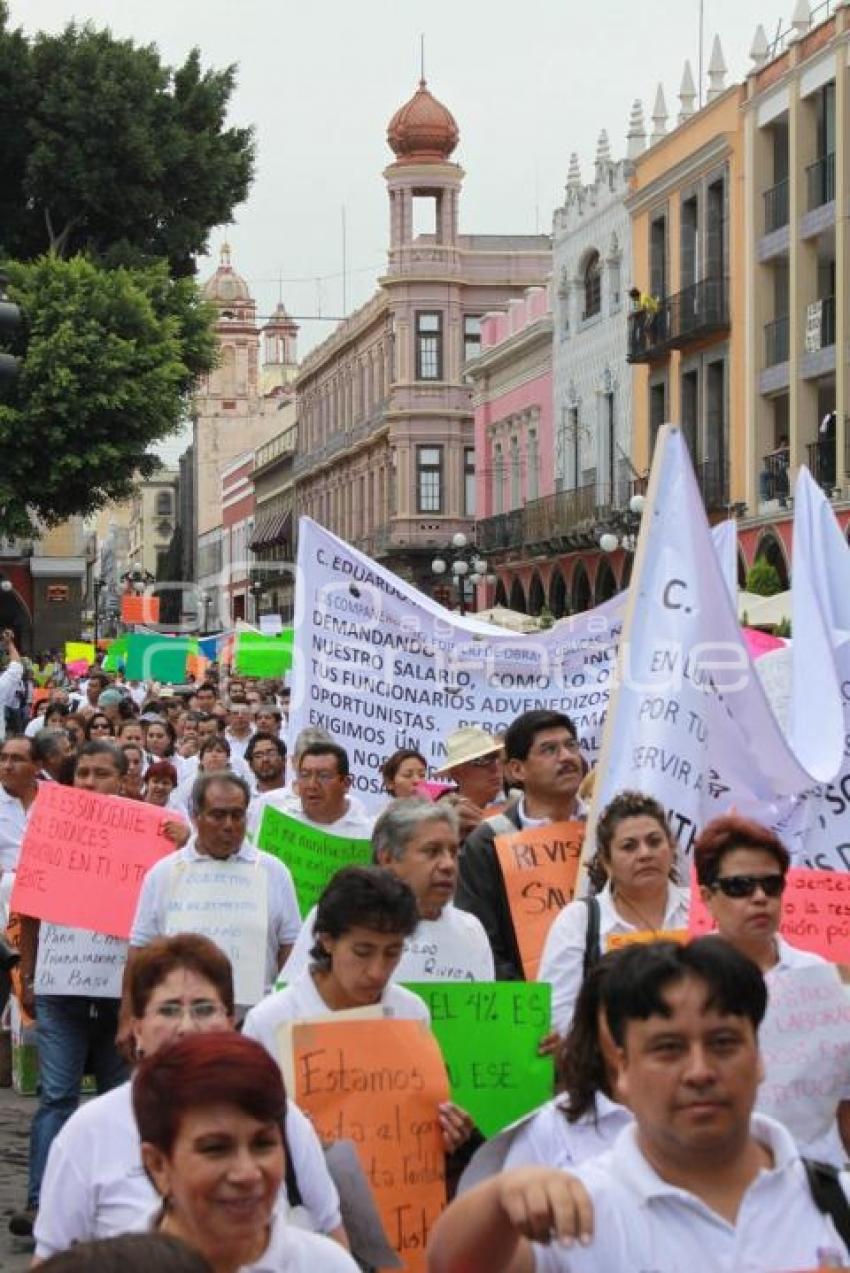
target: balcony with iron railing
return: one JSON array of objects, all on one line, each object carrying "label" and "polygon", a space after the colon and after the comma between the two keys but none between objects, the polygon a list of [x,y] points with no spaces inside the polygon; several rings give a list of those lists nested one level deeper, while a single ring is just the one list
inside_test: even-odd
[{"label": "balcony with iron railing", "polygon": [[822,156],[806,168],[808,202],[806,207],[811,211],[835,200],[835,155],[833,151]]},{"label": "balcony with iron railing", "polygon": [[770,234],[789,224],[789,182],[786,178],[764,192],[763,196],[764,210],[764,234]]},{"label": "balcony with iron railing", "polygon": [[649,362],[664,355],[670,349],[681,347],[729,328],[728,279],[719,276],[704,279],[691,285],[677,293],[657,302],[657,308],[643,307],[629,315],[628,358],[629,363]]},{"label": "balcony with iron railing", "polygon": [[787,361],[789,357],[789,315],[781,315],[764,325],[764,367],[772,367]]}]

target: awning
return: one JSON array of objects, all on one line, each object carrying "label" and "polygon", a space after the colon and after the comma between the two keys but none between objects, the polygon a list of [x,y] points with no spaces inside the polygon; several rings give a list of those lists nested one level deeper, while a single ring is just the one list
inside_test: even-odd
[{"label": "awning", "polygon": [[279,545],[288,537],[292,519],[290,513],[276,513],[262,518],[255,528],[249,547],[254,551]]}]

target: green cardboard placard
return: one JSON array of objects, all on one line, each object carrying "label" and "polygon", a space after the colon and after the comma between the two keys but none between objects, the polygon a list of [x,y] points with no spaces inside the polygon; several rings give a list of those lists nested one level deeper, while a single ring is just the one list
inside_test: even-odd
[{"label": "green cardboard placard", "polygon": [[234,656],[234,670],[239,675],[262,678],[278,678],[291,669],[292,657],[293,630],[289,627],[276,636],[252,631],[241,631],[237,633]]},{"label": "green cardboard placard", "polygon": [[186,666],[188,654],[197,653],[197,641],[193,639],[169,637],[154,633],[134,633],[127,636],[126,664],[125,673],[128,679],[153,679],[164,683],[179,684],[186,681]]},{"label": "green cardboard placard", "polygon": [[315,904],[332,876],[342,867],[353,865],[368,865],[372,859],[371,841],[328,834],[270,806],[266,806],[257,837],[257,846],[281,860],[291,872],[301,915],[305,917]]},{"label": "green cardboard placard", "polygon": [[551,1028],[551,984],[530,982],[408,982],[407,988],[421,997],[430,1008],[432,1029],[440,1045],[449,1076],[452,1101],[467,1111],[483,1134],[488,1138],[552,1098],[554,1090],[554,1058],[538,1056],[538,1045]]},{"label": "green cardboard placard", "polygon": [[120,670],[120,665],[126,658],[128,643],[128,637],[122,636],[113,641],[109,646],[104,657],[102,666],[104,671],[109,672],[116,672]]}]

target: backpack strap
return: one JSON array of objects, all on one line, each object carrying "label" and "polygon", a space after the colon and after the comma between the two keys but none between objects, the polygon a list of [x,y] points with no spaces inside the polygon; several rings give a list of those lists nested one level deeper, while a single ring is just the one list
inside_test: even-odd
[{"label": "backpack strap", "polygon": [[281,1127],[282,1133],[285,1161],[285,1185],[288,1204],[293,1209],[303,1205],[303,1199],[297,1178],[287,1135],[285,1118]]},{"label": "backpack strap", "polygon": [[600,908],[598,899],[594,896],[582,899],[587,909],[587,924],[583,962],[583,976],[586,978],[590,970],[601,957],[600,932]]},{"label": "backpack strap", "polygon": [[812,1198],[819,1210],[831,1218],[836,1229],[848,1252],[850,1252],[850,1204],[840,1182],[838,1170],[832,1165],[803,1157],[802,1161],[806,1174]]}]

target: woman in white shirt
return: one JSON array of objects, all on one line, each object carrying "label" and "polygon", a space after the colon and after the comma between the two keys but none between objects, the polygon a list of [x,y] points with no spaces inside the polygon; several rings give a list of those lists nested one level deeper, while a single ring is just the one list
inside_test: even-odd
[{"label": "woman in white shirt", "polygon": [[[790,862],[789,852],[776,834],[758,822],[728,814],[708,822],[694,844],[694,862],[701,895],[716,925],[716,933],[757,964],[763,973],[768,990],[768,1007],[764,1025],[770,1027],[771,1004],[780,997],[780,979],[797,969],[819,967],[827,969],[839,986],[838,971],[818,955],[790,945],[779,934],[783,899]],[[808,1157],[826,1161],[843,1168],[850,1152],[850,1038],[840,1029],[836,1043],[840,1051],[815,1037],[799,1067],[807,1082],[794,1084],[793,1100],[784,1095],[778,1109],[773,1104],[770,1059],[766,1059],[766,1075],[755,1107],[788,1123],[801,1151]],[[846,1074],[840,1098],[836,1100],[836,1088],[843,1069]],[[810,982],[804,988],[806,994],[816,995],[818,989]],[[788,1076],[783,1075],[779,1095],[788,1087]]]},{"label": "woman in white shirt", "polygon": [[256,1042],[229,1031],[216,1038],[206,1035],[187,1036],[141,1061],[133,1087],[133,1108],[142,1143],[142,1160],[162,1202],[150,1215],[148,1228],[181,1240],[204,1255],[216,1273],[272,1273],[285,1268],[289,1273],[356,1273],[357,1265],[338,1243],[288,1225],[277,1205],[285,1173],[284,1126],[287,1104],[282,1077],[276,1064]]},{"label": "woman in white shirt", "polygon": [[[51,1144],[35,1227],[36,1263],[75,1243],[144,1229],[157,1198],[143,1168],[139,1136],[132,1110],[132,1082],[85,1103],[75,1112]],[[129,971],[128,996],[132,1012],[130,1049],[133,1059],[152,1054],[186,1034],[232,1031],[234,1018],[234,996],[231,963],[215,944],[199,934],[183,934],[157,939],[138,951]],[[328,1173],[320,1143],[307,1118],[291,1101],[287,1106],[286,1137],[301,1198],[314,1227],[345,1242],[337,1193]]]},{"label": "woman in white shirt", "polygon": [[547,935],[537,980],[552,983],[552,1030],[562,1035],[569,1029],[578,992],[587,969],[608,947],[612,936],[639,932],[659,936],[688,929],[689,892],[674,882],[675,845],[662,806],[650,796],[626,790],[614,798],[601,814],[596,827],[597,852],[595,865],[606,880],[597,896],[572,902],[559,913]]},{"label": "woman in white shirt", "polygon": [[[409,886],[386,870],[366,867],[347,867],[337,871],[318,900],[313,931],[315,938],[308,965],[285,990],[273,992],[248,1011],[242,1033],[258,1041],[275,1059],[279,1060],[278,1030],[284,1023],[317,1020],[337,1012],[379,1007],[382,1016],[430,1021],[427,1005],[417,995],[390,980],[403,952],[405,939],[411,935],[420,920],[416,898]],[[440,1105],[439,1116],[445,1147],[451,1153],[468,1139],[473,1129],[470,1116],[451,1103]]]}]

